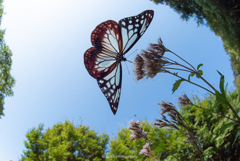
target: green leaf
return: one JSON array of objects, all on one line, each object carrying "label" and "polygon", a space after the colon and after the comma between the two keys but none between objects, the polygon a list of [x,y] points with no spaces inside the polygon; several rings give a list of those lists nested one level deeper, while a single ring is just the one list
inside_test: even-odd
[{"label": "green leaf", "polygon": [[220,132],[221,133],[223,133],[225,130],[226,129],[232,126],[236,125],[236,123],[235,122],[232,122],[228,123],[221,127]]},{"label": "green leaf", "polygon": [[216,101],[217,105],[220,104],[228,104],[228,99],[227,101],[226,96],[221,93],[217,91],[216,92]]},{"label": "green leaf", "polygon": [[[203,71],[202,70],[198,70],[199,75],[203,75]],[[197,75],[196,74],[197,78],[201,78]]]},{"label": "green leaf", "polygon": [[220,82],[220,90],[222,94],[222,97],[223,95],[226,99],[226,96],[224,86],[224,75],[222,75],[218,70],[217,72],[221,75]]},{"label": "green leaf", "polygon": [[151,150],[155,152],[161,152],[166,151],[166,150],[165,146],[163,142],[158,141],[150,145]]},{"label": "green leaf", "polygon": [[203,75],[203,71],[201,70],[200,70],[197,72],[201,75]]},{"label": "green leaf", "polygon": [[209,109],[205,111],[204,114],[205,115],[209,115],[213,113],[214,113],[214,109]]},{"label": "green leaf", "polygon": [[240,131],[238,131],[235,137],[235,139],[232,145],[233,146],[235,142],[238,138],[239,137],[240,139]]},{"label": "green leaf", "polygon": [[196,74],[192,73],[190,75],[189,73],[188,80],[189,81],[190,81],[190,77],[192,77]]},{"label": "green leaf", "polygon": [[202,63],[197,66],[197,70],[199,70],[200,67],[204,65]]},{"label": "green leaf", "polygon": [[178,75],[178,72],[177,72],[175,73],[174,74],[174,75]]},{"label": "green leaf", "polygon": [[172,88],[173,93],[172,94],[178,89],[180,85],[183,80],[181,79],[177,80],[173,85],[173,90]]}]

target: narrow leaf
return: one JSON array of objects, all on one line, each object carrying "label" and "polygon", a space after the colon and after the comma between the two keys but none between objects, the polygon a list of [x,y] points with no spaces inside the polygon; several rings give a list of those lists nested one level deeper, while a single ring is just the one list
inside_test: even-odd
[{"label": "narrow leaf", "polygon": [[177,80],[173,85],[173,90],[172,88],[173,93],[172,94],[178,89],[180,85],[183,80],[181,79]]},{"label": "narrow leaf", "polygon": [[190,75],[189,73],[188,80],[189,81],[190,81],[190,77],[192,77],[196,74],[192,73]]},{"label": "narrow leaf", "polygon": [[238,131],[235,137],[235,139],[232,145],[233,146],[235,142],[238,138],[239,137],[240,139],[240,131]]},{"label": "narrow leaf", "polygon": [[226,97],[225,93],[224,84],[224,75],[222,75],[218,70],[217,72],[221,75],[220,82],[220,90],[222,94],[223,97]]},{"label": "narrow leaf", "polygon": [[223,133],[225,130],[226,129],[232,126],[236,125],[236,123],[235,122],[232,122],[228,123],[221,127],[220,132],[221,133]]},{"label": "narrow leaf", "polygon": [[202,63],[197,66],[197,70],[199,70],[200,67],[204,65]]}]

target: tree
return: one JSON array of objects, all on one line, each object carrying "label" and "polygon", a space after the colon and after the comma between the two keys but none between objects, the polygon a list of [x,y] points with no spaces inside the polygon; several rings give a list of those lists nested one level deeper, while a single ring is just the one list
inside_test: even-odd
[{"label": "tree", "polygon": [[28,161],[32,160],[41,161],[73,161],[82,160],[91,161],[95,161],[106,160],[103,156],[106,150],[109,139],[108,135],[104,133],[99,135],[93,130],[89,130],[89,126],[84,126],[81,124],[76,127],[70,122],[66,121],[63,123],[59,123],[55,125],[50,129],[48,129],[43,133],[43,124],[39,124],[38,128],[32,128],[26,135],[27,139],[24,143],[27,150],[23,151],[24,154],[21,159],[23,161]]},{"label": "tree", "polygon": [[[12,87],[13,87],[15,83],[15,79],[13,77],[10,73],[12,62],[11,58],[12,54],[11,50],[9,48],[6,44],[4,40],[4,38],[5,30],[0,30],[0,118],[4,115],[3,111],[4,107],[3,108],[4,102],[4,98],[7,96],[13,96],[13,94]],[[2,7],[3,0],[0,0],[0,26],[1,24],[1,20],[3,13],[3,5]]]},{"label": "tree", "polygon": [[227,53],[230,54],[232,68],[235,79],[234,83],[240,90],[240,31],[240,0],[226,0],[228,1],[222,0],[150,0],[157,4],[165,4],[173,8],[176,12],[180,14],[182,19],[187,20],[192,17],[197,21],[198,25],[205,24],[209,26],[212,31],[218,36],[222,39],[224,47]]}]

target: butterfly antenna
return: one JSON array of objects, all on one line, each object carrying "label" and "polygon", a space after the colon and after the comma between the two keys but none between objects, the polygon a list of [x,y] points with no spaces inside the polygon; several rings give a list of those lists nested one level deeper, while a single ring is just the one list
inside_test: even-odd
[{"label": "butterfly antenna", "polygon": [[126,60],[131,63],[133,62],[128,60]]},{"label": "butterfly antenna", "polygon": [[126,61],[125,64],[127,68],[129,74],[130,76],[130,74]]},{"label": "butterfly antenna", "polygon": [[136,50],[126,57],[127,58],[139,49],[136,49]]}]

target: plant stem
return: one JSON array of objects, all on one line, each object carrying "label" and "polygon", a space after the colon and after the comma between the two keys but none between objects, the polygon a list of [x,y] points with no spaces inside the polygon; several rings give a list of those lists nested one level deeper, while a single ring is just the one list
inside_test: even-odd
[{"label": "plant stem", "polygon": [[201,88],[204,89],[214,95],[216,94],[214,93],[213,92],[209,90],[204,87],[201,86],[197,84],[187,80],[183,78],[182,77],[170,72],[171,71],[167,71],[167,70],[164,72],[169,73],[179,78],[184,81],[186,81]]},{"label": "plant stem", "polygon": [[182,58],[173,52],[169,50],[169,52],[170,52],[182,60],[189,65],[196,71],[196,70],[192,65]]},{"label": "plant stem", "polygon": [[191,72],[191,71],[183,69],[173,68],[166,67],[163,69],[168,69],[177,70],[189,72]]},{"label": "plant stem", "polygon": [[[213,112],[215,113],[229,119],[236,122],[240,124],[240,122],[230,118],[231,117],[228,117],[219,113],[215,111]],[[206,110],[210,110],[205,108],[204,108],[200,106],[195,105],[194,103],[193,106],[194,106],[201,109]]]},{"label": "plant stem", "polygon": [[208,82],[196,71],[195,75],[196,74],[197,75],[207,84],[215,91],[217,90]]},{"label": "plant stem", "polygon": [[179,161],[180,161],[178,158],[169,152],[170,154],[171,155],[176,159]]},{"label": "plant stem", "polygon": [[227,104],[228,106],[232,111],[237,118],[239,123],[240,121],[240,119],[238,115],[231,105],[232,104],[227,103],[229,104]]}]

